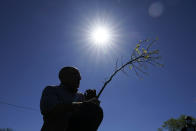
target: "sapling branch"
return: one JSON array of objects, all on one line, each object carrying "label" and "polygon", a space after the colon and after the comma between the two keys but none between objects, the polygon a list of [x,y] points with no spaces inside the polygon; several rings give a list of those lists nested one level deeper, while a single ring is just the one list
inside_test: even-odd
[{"label": "sapling branch", "polygon": [[119,71],[120,71],[125,67],[130,64],[131,64],[138,59],[140,59],[140,58],[145,56],[140,56],[136,58],[129,61],[116,70],[114,72],[106,82],[105,82],[97,96],[97,98],[99,98],[101,94],[107,85]]},{"label": "sapling branch", "polygon": [[[97,96],[97,98],[99,98],[106,86],[111,82],[113,78],[117,73],[121,71],[125,72],[124,69],[126,66],[127,68],[128,64],[131,70],[133,68],[137,76],[139,76],[138,70],[140,73],[147,74],[147,72],[143,71],[142,68],[143,67],[147,64],[157,65],[162,67],[163,65],[156,61],[158,60],[162,57],[156,55],[159,55],[159,50],[150,50],[152,46],[157,40],[152,40],[149,44],[143,45],[145,43],[150,41],[148,40],[141,41],[141,39],[136,46],[136,47],[133,51],[131,57],[131,59],[124,64],[123,64],[119,67],[117,66],[118,62],[118,59],[116,62],[115,67],[115,71],[111,75],[104,83],[102,87]],[[146,49],[145,47],[146,45]]]}]

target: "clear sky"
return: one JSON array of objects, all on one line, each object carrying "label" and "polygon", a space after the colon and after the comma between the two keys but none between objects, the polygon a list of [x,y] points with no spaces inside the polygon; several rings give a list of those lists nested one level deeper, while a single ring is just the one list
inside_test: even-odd
[{"label": "clear sky", "polygon": [[[196,63],[195,59],[196,39],[196,1],[194,0],[0,0],[0,58],[1,62],[0,67],[0,101],[18,105],[31,107],[37,109],[37,111],[26,110],[0,103],[0,128],[12,128],[16,131],[35,131],[40,130],[43,122],[42,117],[39,111],[39,103],[42,91],[46,85],[55,85],[59,84],[58,77],[58,71],[64,66],[76,66],[81,71],[82,79],[80,89],[81,92],[88,88],[93,88],[99,90],[102,85],[104,80],[113,72],[116,59],[123,57],[123,61],[127,60],[129,55],[137,42],[141,39],[160,37],[157,45],[163,58],[164,68],[156,68],[149,66],[148,70],[149,76],[144,76],[144,80],[138,79],[133,71],[129,71],[129,78],[122,73],[117,75],[104,91],[100,98],[104,113],[104,119],[100,127],[99,131],[156,131],[164,121],[172,117],[177,117],[182,114],[191,115],[196,117]],[[86,40],[86,34],[93,23],[100,19],[109,24],[117,35],[111,48],[98,49]]]}]

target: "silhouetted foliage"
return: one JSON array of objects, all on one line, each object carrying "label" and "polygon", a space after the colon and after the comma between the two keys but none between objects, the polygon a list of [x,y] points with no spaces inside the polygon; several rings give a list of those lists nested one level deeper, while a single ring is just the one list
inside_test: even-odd
[{"label": "silhouetted foliage", "polygon": [[0,131],[14,131],[10,128],[0,128]]},{"label": "silhouetted foliage", "polygon": [[[186,126],[186,115],[181,115],[181,116],[175,119],[176,118],[171,118],[163,123],[162,128],[158,128],[158,131],[163,131],[163,129],[165,129],[169,131],[181,131],[182,128]],[[191,116],[192,120],[192,125],[195,125],[196,123],[196,118],[192,117]]]}]

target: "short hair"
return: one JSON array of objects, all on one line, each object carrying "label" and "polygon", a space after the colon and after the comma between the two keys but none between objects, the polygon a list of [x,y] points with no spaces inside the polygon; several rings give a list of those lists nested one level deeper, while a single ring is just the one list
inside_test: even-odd
[{"label": "short hair", "polygon": [[68,67],[63,67],[59,72],[59,79],[61,82],[69,75],[71,74],[69,73],[72,73],[78,76],[80,80],[81,78],[80,73],[78,69],[74,67],[66,66]]}]

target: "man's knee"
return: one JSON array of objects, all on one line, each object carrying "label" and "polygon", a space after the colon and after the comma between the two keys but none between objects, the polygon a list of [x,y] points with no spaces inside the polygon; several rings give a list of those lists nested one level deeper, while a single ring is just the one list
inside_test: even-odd
[{"label": "man's knee", "polygon": [[84,103],[83,107],[82,108],[84,109],[82,109],[85,113],[86,114],[87,114],[97,117],[103,118],[103,111],[101,107],[100,106],[93,103]]},{"label": "man's knee", "polygon": [[73,113],[73,114],[70,120],[71,129],[76,128],[76,127],[73,126],[77,125],[77,128],[83,129],[84,129],[88,131],[87,129],[89,129],[89,131],[92,131],[97,130],[103,119],[103,111],[101,107],[95,104],[91,103],[83,103],[83,104],[77,112]]},{"label": "man's knee", "polygon": [[86,120],[86,122],[93,126],[94,127],[98,128],[101,123],[103,119],[103,111],[101,107],[100,106],[93,103],[84,103],[83,107],[83,111],[82,111],[85,116],[84,116]]}]

